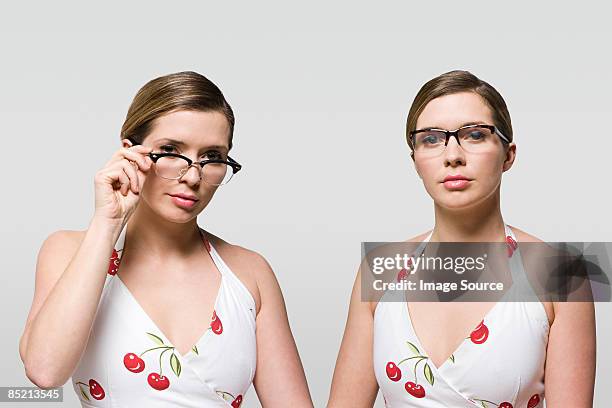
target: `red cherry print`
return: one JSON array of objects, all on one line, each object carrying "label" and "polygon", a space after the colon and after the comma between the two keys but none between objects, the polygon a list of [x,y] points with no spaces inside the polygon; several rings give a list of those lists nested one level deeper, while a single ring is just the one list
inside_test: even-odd
[{"label": "red cherry print", "polygon": [[232,401],[231,406],[234,408],[239,408],[242,402],[243,397],[241,396],[243,395],[239,395]]},{"label": "red cherry print", "polygon": [[144,370],[145,366],[144,360],[135,354],[130,352],[130,353],[125,354],[123,361],[126,368],[130,371],[136,373],[142,372]]},{"label": "red cherry print", "polygon": [[216,314],[216,311],[213,311],[211,326],[212,331],[216,334],[221,334],[223,330],[223,327],[221,321]]},{"label": "red cherry print", "polygon": [[103,388],[101,386],[96,380],[90,378],[89,383],[89,388],[90,394],[93,398],[97,400],[101,400],[105,397],[105,393]]},{"label": "red cherry print", "polygon": [[501,402],[503,403],[499,404],[498,408],[513,408],[513,405],[509,402]]},{"label": "red cherry print", "polygon": [[540,402],[540,398],[538,394],[533,394],[535,395],[532,395],[528,402],[527,408],[532,408],[536,407],[539,403]]},{"label": "red cherry print", "polygon": [[396,382],[400,380],[401,378],[401,371],[399,367],[393,362],[388,362],[386,366],[386,372],[389,379]]},{"label": "red cherry print", "polygon": [[480,323],[476,328],[475,330],[471,332],[470,337],[471,341],[476,344],[480,344],[484,343],[487,339],[488,337],[489,331],[488,327],[484,324],[484,320],[480,322]]},{"label": "red cherry print", "polygon": [[507,236],[506,238],[506,242],[511,246],[513,250],[517,249],[518,245],[516,241],[510,236]]},{"label": "red cherry print", "polygon": [[399,282],[403,280],[407,277],[408,273],[407,273],[406,269],[401,269],[398,274],[397,277],[397,282]]},{"label": "red cherry print", "polygon": [[408,393],[417,398],[422,398],[425,396],[425,392],[424,388],[420,385],[410,381],[409,381],[405,383],[405,388]]},{"label": "red cherry print", "polygon": [[111,275],[116,275],[118,269],[119,263],[120,262],[118,252],[113,248],[112,254],[110,260],[107,273]]},{"label": "red cherry print", "polygon": [[506,241],[508,245],[507,249],[507,253],[508,257],[512,257],[514,250],[517,249],[518,245],[514,239],[510,236],[506,236]]},{"label": "red cherry print", "polygon": [[150,386],[155,389],[158,390],[163,390],[169,387],[169,380],[167,377],[154,372],[153,372],[148,375],[148,376],[147,380]]}]

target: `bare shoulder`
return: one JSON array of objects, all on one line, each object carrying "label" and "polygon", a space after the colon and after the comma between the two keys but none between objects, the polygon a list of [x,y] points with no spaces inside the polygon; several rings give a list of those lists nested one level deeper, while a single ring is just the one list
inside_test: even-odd
[{"label": "bare shoulder", "polygon": [[252,295],[256,305],[256,309],[258,312],[261,304],[261,289],[272,282],[275,283],[276,279],[273,271],[269,263],[262,255],[255,251],[230,243],[219,237],[206,231],[211,243],[227,265],[238,278],[246,287]]},{"label": "bare shoulder", "polygon": [[[514,226],[508,225],[514,233],[517,239],[518,243],[541,243],[546,245],[523,245],[521,248],[521,256],[524,268],[526,272],[529,281],[534,288],[537,288],[537,291],[543,293],[544,289],[540,287],[541,283],[547,281],[547,277],[541,277],[542,273],[546,273],[547,269],[544,259],[554,259],[557,250],[551,246],[545,244],[545,241]],[[558,303],[544,299],[540,299],[545,311],[548,321],[550,327],[554,321],[555,317],[559,310]]]},{"label": "bare shoulder", "polygon": [[44,251],[59,257],[69,256],[71,257],[76,251],[85,237],[86,231],[70,230],[57,230],[49,235],[45,240],[41,248],[41,253]]},{"label": "bare shoulder", "polygon": [[514,233],[518,240],[518,242],[545,242],[539,238],[528,233],[516,227],[509,225],[508,225],[510,228]]},{"label": "bare shoulder", "polygon": [[42,244],[38,254],[36,273],[36,284],[40,285],[42,280],[54,283],[59,277],[77,251],[84,238],[86,231],[59,230],[52,233],[46,238]]},{"label": "bare shoulder", "polygon": [[423,233],[413,237],[406,240],[406,242],[420,242],[424,240],[432,231],[433,230],[428,230],[430,231],[423,232]]},{"label": "bare shoulder", "polygon": [[[425,239],[432,230],[429,230],[399,243],[397,242],[387,243],[379,246],[368,252],[364,258],[357,274],[356,283],[361,282],[362,286],[368,288],[372,288],[372,281],[373,277],[366,256],[370,260],[379,257],[386,257],[393,256],[399,251],[412,250],[414,246],[408,246],[404,244],[409,243],[415,244],[414,247]],[[369,299],[368,301],[370,311],[373,315],[376,309],[382,293],[377,291],[373,293],[361,293],[361,297]],[[397,273],[392,270],[385,270],[376,277],[390,283],[394,278],[391,274]]]}]

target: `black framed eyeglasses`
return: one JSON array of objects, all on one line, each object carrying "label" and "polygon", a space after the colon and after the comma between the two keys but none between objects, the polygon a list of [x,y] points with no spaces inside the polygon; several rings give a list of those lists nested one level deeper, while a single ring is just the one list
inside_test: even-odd
[{"label": "black framed eyeglasses", "polygon": [[431,128],[418,129],[410,132],[410,137],[415,154],[426,157],[431,157],[436,156],[444,151],[449,141],[450,137],[454,136],[457,140],[458,144],[466,151],[472,153],[479,153],[486,152],[495,147],[495,138],[499,137],[503,143],[510,143],[509,139],[494,125],[482,124],[473,124],[464,126],[452,131],[443,129]]},{"label": "black framed eyeglasses", "polygon": [[[227,160],[218,158],[194,161],[187,157],[177,153],[165,152],[151,152],[147,154],[155,164],[154,168],[157,175],[163,178],[173,180],[177,180],[183,177],[192,165],[200,170],[200,179],[211,185],[219,186],[228,183],[237,172],[241,170],[242,165],[227,155]],[[131,138],[127,137],[135,146],[139,144]]]}]

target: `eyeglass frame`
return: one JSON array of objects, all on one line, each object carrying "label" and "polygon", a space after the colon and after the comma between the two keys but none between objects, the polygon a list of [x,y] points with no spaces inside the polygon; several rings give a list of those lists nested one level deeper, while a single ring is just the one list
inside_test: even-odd
[{"label": "eyeglass frame", "polygon": [[463,126],[455,130],[451,131],[443,129],[433,128],[427,128],[417,129],[409,132],[410,138],[412,143],[413,151],[416,147],[414,138],[417,133],[429,131],[434,131],[443,132],[445,135],[445,142],[444,146],[447,147],[449,141],[451,136],[455,137],[459,146],[461,146],[458,134],[460,130],[479,127],[483,127],[489,129],[492,133],[497,135],[501,138],[503,142],[510,144],[511,143],[509,139],[501,133],[497,127],[493,125],[483,124],[472,124],[470,125]]},{"label": "eyeglass frame", "polygon": [[[207,159],[199,161],[195,161],[187,157],[177,153],[166,152],[158,153],[151,152],[146,154],[155,164],[159,158],[166,157],[174,157],[181,158],[187,161],[189,165],[184,168],[183,167],[184,173],[178,177],[174,178],[170,178],[162,177],[171,180],[180,180],[188,171],[191,166],[198,164],[200,165],[200,180],[203,180],[203,170],[205,165],[211,163],[220,163],[229,165],[232,169],[233,173],[232,176],[241,170],[243,166],[229,156],[227,156],[227,160],[219,159]],[[139,145],[142,144],[135,141],[130,137],[124,138],[128,140],[134,145]],[[205,179],[204,181],[209,184],[213,184],[207,182]]]}]

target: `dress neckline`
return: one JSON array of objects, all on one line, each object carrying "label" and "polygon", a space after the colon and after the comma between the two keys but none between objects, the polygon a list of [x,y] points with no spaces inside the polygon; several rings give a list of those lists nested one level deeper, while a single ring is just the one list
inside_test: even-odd
[{"label": "dress neckline", "polygon": [[[470,334],[474,329],[470,330],[464,337],[459,344],[443,362],[438,367],[434,364],[429,356],[429,352],[425,349],[413,325],[407,300],[404,293],[404,302],[399,302],[403,309],[402,315],[406,321],[415,342],[420,352],[427,356],[431,366],[435,371],[440,372],[448,365],[451,358],[463,348]],[[489,321],[499,308],[506,300],[509,295],[510,291],[514,289],[517,273],[516,268],[510,261],[510,268],[513,280],[511,288],[506,291],[502,296],[482,317],[481,322]],[[424,250],[426,245],[430,240],[433,233],[433,229],[421,243],[415,252],[415,257],[420,255]],[[518,244],[516,238],[510,227],[504,223],[505,233],[505,237],[510,237]],[[518,245],[517,246],[516,251],[518,251]]]},{"label": "dress neckline", "polygon": [[[119,264],[117,272],[114,276],[117,278],[119,285],[138,311],[147,321],[149,326],[153,327],[161,336],[165,343],[174,347],[174,353],[184,361],[198,354],[197,350],[194,355],[194,347],[196,350],[209,335],[210,327],[206,328],[204,332],[197,340],[195,344],[184,354],[180,353],[174,344],[153,319],[150,314],[146,312],[140,301],[138,301],[131,291],[119,276],[119,269],[125,243],[125,239],[127,228],[127,223],[122,230],[116,245],[119,256]],[[222,266],[213,254],[214,248],[208,239],[206,238],[205,233],[199,226],[197,226],[204,248],[211,258],[215,267],[220,275],[220,280],[213,306],[213,313],[217,311],[220,303],[220,300],[224,292],[225,282],[225,274]]]}]

